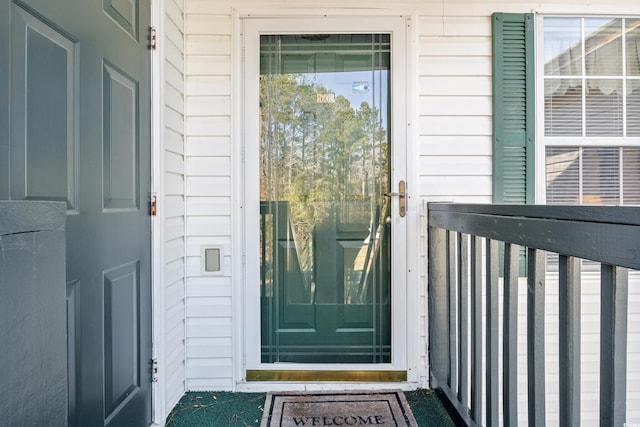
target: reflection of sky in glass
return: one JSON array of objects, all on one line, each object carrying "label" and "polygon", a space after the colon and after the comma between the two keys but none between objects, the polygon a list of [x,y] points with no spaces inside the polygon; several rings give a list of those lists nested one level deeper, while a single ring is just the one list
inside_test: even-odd
[{"label": "reflection of sky in glass", "polygon": [[[548,18],[544,18],[543,24],[544,30],[544,60],[547,62],[573,46],[577,46],[581,40],[581,18],[553,17]],[[584,18],[584,34],[586,39],[592,34],[599,31],[605,26],[609,25],[616,19],[606,18]]]},{"label": "reflection of sky in glass", "polygon": [[360,110],[361,103],[366,102],[373,108],[379,109],[382,122],[386,128],[388,103],[387,97],[388,91],[388,70],[370,70],[368,71],[356,71],[334,72],[315,73],[312,78],[316,83],[334,92],[336,97],[341,95],[348,99],[351,105],[354,110]]},{"label": "reflection of sky in glass", "polygon": [[546,62],[554,58],[569,48],[578,44],[581,39],[581,27],[580,18],[545,18],[543,22],[544,30],[544,61]]}]

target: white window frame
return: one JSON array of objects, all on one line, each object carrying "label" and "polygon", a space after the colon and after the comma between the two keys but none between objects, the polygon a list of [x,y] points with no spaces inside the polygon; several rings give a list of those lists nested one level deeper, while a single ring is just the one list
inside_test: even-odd
[{"label": "white window frame", "polygon": [[[537,204],[546,204],[546,146],[563,147],[640,147],[640,137],[590,137],[584,136],[586,129],[583,117],[583,137],[545,137],[544,84],[544,29],[543,22],[545,18],[553,18],[557,17],[566,18],[636,18],[640,16],[628,15],[588,14],[537,14],[535,25],[536,30],[534,46],[535,50],[535,78],[536,90],[535,94],[536,114],[536,136],[535,167],[536,173],[535,186],[536,190],[535,199]],[[626,117],[626,94],[623,94],[623,110]],[[626,70],[623,66],[623,73],[620,77],[622,81],[627,78]],[[585,107],[585,100],[583,96],[582,105],[583,112]],[[625,46],[623,42],[623,58],[625,54]],[[626,133],[626,122],[624,126],[624,133]],[[622,187],[622,176],[620,176],[620,182]],[[580,184],[580,194],[582,191],[582,184]],[[584,30],[584,20],[581,26]],[[586,77],[582,75],[583,82]],[[584,53],[582,57],[584,62]]]}]

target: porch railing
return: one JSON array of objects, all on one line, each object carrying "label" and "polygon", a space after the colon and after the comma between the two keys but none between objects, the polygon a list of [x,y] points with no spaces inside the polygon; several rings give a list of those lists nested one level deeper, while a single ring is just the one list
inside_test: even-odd
[{"label": "porch railing", "polygon": [[[600,426],[623,426],[626,421],[627,319],[628,269],[640,270],[640,208],[622,207],[479,205],[468,204],[428,203],[428,284],[430,385],[444,396],[467,425],[497,426],[501,418],[505,426],[518,425],[517,390],[517,315],[517,284],[521,276],[526,276],[526,364],[528,407],[528,426],[541,426],[545,424],[545,253],[558,253],[559,332],[559,426],[576,426],[580,424],[581,340],[581,276],[580,259],[596,261],[600,266]],[[500,286],[503,290],[502,314],[498,312]],[[526,253],[526,273],[520,262]]]}]

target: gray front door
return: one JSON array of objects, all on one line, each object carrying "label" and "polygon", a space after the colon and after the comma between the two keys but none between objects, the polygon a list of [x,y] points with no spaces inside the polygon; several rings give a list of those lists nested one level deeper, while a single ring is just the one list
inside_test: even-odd
[{"label": "gray front door", "polygon": [[150,172],[150,57],[148,46],[149,4],[148,0],[0,0],[0,75],[3,85],[0,90],[0,129],[11,129],[0,138],[1,178],[0,199],[58,200],[67,202],[67,296],[69,367],[69,426],[148,426],[151,422],[151,338],[150,219],[149,210]]}]

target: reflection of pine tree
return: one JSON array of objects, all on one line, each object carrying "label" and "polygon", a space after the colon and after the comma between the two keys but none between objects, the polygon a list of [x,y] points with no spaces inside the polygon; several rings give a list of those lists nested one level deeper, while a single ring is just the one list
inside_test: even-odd
[{"label": "reflection of pine tree", "polygon": [[[364,101],[356,111],[345,97],[338,95],[333,103],[317,103],[317,94],[330,93],[326,88],[300,75],[286,74],[261,75],[260,85],[261,125],[261,175],[260,191],[262,200],[291,201],[292,214],[299,225],[316,223],[326,218],[333,203],[344,201],[364,201],[382,194],[387,189],[388,143],[378,108],[373,108]],[[311,205],[295,207],[297,201]]]},{"label": "reflection of pine tree", "polygon": [[[356,109],[351,106],[349,100],[342,96],[337,96],[334,102],[318,102],[318,94],[328,94],[328,89],[300,75],[284,74],[273,74],[260,77],[261,150],[260,169],[260,198],[267,201],[287,201],[289,218],[302,272],[308,272],[312,269],[313,235],[315,226],[328,220],[368,226],[379,204],[383,203],[383,193],[388,191],[388,141],[379,110],[364,102]],[[265,263],[274,255],[267,253]]]}]

